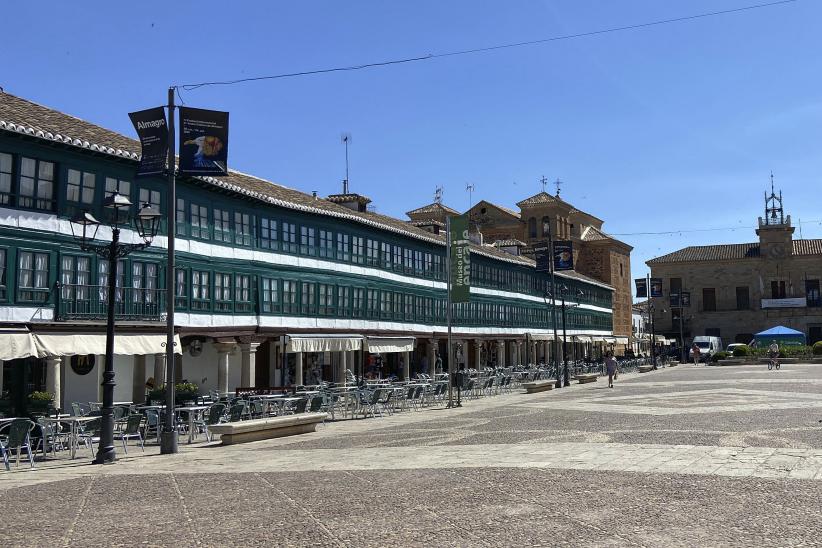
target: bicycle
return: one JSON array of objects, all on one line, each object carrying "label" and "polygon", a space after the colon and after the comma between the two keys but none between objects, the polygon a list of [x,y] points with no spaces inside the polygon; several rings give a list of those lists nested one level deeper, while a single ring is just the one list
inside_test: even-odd
[{"label": "bicycle", "polygon": [[768,370],[772,370],[774,368],[777,370],[781,369],[780,368],[780,364],[778,358],[779,357],[770,357],[769,359],[768,366]]}]

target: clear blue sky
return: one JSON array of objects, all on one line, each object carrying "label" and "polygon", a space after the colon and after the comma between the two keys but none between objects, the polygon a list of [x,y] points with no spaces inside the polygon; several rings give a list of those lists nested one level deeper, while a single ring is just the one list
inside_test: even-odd
[{"label": "clear blue sky", "polygon": [[[632,258],[633,277],[644,276],[646,259],[689,245],[751,241],[771,169],[793,220],[803,219],[803,237],[822,237],[822,213],[819,196],[822,142],[821,1],[801,0],[796,3],[658,27],[377,69],[201,89],[182,94],[187,105],[231,111],[230,166],[304,191],[339,192],[345,168],[340,132],[351,132],[351,189],[371,197],[379,212],[401,217],[409,209],[432,201],[435,185],[445,186],[444,202],[460,210],[468,207],[467,181],[477,186],[474,196],[510,206],[540,190],[539,176],[564,180],[563,196],[573,204],[604,219],[606,231],[617,234],[669,230],[742,227],[732,230],[657,236],[620,236],[635,247]],[[6,32],[0,57],[0,86],[11,92],[133,136],[127,112],[164,104],[168,85],[348,65],[569,34],[750,5],[758,0],[608,0],[349,2],[199,2],[6,2],[3,9]]]}]

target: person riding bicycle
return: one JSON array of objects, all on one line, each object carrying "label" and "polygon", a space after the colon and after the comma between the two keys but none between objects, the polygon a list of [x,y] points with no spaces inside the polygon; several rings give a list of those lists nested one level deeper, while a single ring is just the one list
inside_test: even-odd
[{"label": "person riding bicycle", "polygon": [[768,349],[768,353],[769,357],[772,363],[778,363],[777,361],[780,352],[778,343],[775,341],[771,343]]}]

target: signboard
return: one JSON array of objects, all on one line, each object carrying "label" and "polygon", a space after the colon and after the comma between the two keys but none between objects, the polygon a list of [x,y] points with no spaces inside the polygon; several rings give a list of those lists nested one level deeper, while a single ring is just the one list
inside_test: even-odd
[{"label": "signboard", "polygon": [[681,307],[690,307],[691,303],[690,298],[690,292],[682,292],[681,295],[681,304],[680,302]]},{"label": "signboard", "polygon": [[470,257],[469,240],[468,219],[465,215],[450,217],[450,226],[449,243],[450,249],[451,299],[452,303],[468,302],[470,294]]},{"label": "signboard", "polygon": [[636,298],[647,298],[648,294],[647,281],[644,277],[640,279],[635,279],[636,289]]},{"label": "signboard", "polygon": [[680,297],[679,293],[673,293],[673,291],[670,295],[670,306],[675,307],[679,307],[680,305]]},{"label": "signboard", "polygon": [[180,174],[197,175],[227,175],[228,129],[229,113],[225,112],[184,107],[180,107],[180,141],[179,170]]},{"label": "signboard", "polygon": [[554,270],[556,271],[573,270],[574,266],[573,261],[573,247],[571,241],[556,241],[553,245],[553,250]]},{"label": "signboard", "polygon": [[807,306],[807,300],[803,297],[798,298],[768,299],[761,299],[761,309],[772,308],[803,308]]},{"label": "signboard", "polygon": [[662,287],[663,283],[662,278],[650,278],[650,297],[662,297]]},{"label": "signboard", "polygon": [[550,259],[549,247],[548,243],[543,243],[539,244],[534,244],[533,247],[536,264],[536,272],[548,272],[550,268],[549,258]]},{"label": "signboard", "polygon": [[136,130],[141,146],[141,157],[135,177],[162,175],[165,169],[168,152],[168,130],[164,107],[158,107],[128,114]]}]

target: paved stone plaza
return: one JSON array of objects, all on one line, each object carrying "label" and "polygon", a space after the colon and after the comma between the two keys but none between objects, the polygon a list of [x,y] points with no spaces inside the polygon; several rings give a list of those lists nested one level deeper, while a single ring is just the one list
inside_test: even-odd
[{"label": "paved stone plaza", "polygon": [[477,546],[581,545],[604,546],[781,546],[822,544],[822,366],[792,365],[771,373],[763,366],[713,368],[686,366],[621,377],[612,391],[602,382],[539,394],[510,394],[468,402],[463,409],[411,411],[384,418],[329,423],[314,434],[229,447],[201,444],[183,446],[181,455],[159,456],[155,447],[136,457],[134,450],[113,467],[41,463],[34,472],[23,468],[0,474],[0,537],[5,545],[114,545]]}]

